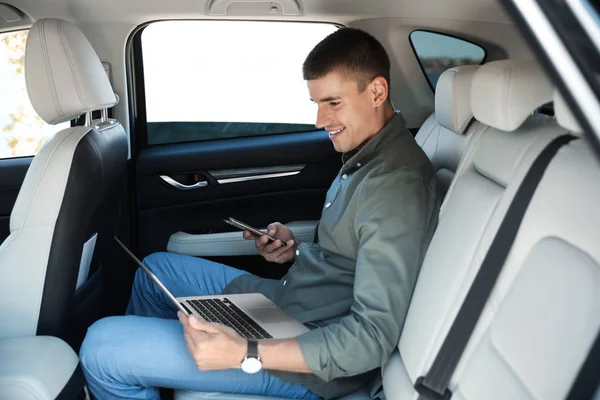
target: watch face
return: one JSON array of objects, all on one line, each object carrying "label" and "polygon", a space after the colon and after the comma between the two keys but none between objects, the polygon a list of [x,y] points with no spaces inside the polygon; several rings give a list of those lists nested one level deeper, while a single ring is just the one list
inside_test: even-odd
[{"label": "watch face", "polygon": [[242,370],[247,373],[255,373],[261,370],[262,369],[262,365],[261,361],[256,358],[250,357],[252,358],[247,358],[242,362],[241,367]]}]

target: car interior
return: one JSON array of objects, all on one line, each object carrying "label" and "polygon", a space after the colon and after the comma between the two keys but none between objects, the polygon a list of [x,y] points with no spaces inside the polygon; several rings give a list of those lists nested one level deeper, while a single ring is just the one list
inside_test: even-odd
[{"label": "car interior", "polygon": [[[282,278],[291,264],[270,264],[258,255],[254,243],[243,239],[241,231],[223,222],[229,216],[262,229],[275,220],[287,225],[299,240],[313,241],[327,190],[342,164],[325,131],[315,128],[316,113],[301,75],[301,63],[314,45],[342,26],[368,31],[383,44],[391,59],[390,97],[394,106],[435,168],[443,201],[436,230],[427,251],[396,350],[380,367],[381,375],[345,399],[419,399],[443,349],[459,345],[447,342],[455,322],[473,304],[480,281],[489,280],[489,291],[472,320],[473,329],[447,372],[441,398],[466,399],[567,399],[600,331],[600,217],[596,203],[600,198],[599,155],[579,119],[505,7],[496,0],[276,0],[182,0],[167,2],[151,0],[0,0],[0,399],[90,399],[77,355],[88,327],[102,317],[124,313],[137,267],[114,242],[115,235],[141,259],[153,253],[166,251],[214,260],[268,278]],[[267,396],[163,389],[164,399],[263,399]]]}]

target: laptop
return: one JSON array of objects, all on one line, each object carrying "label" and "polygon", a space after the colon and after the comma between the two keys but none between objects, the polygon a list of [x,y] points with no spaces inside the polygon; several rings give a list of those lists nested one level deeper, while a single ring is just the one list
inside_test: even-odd
[{"label": "laptop", "polygon": [[260,340],[293,338],[310,330],[304,325],[290,316],[286,312],[265,296],[259,293],[181,297],[174,297],[166,287],[118,238],[113,237],[123,249],[136,263],[156,284],[179,310],[188,315],[192,314],[205,321],[220,323],[235,329],[243,338]]}]

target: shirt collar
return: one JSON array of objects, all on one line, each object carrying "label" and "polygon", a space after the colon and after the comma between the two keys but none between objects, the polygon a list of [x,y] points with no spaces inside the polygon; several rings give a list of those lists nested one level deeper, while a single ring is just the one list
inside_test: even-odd
[{"label": "shirt collar", "polygon": [[365,165],[370,161],[377,156],[384,144],[398,135],[404,128],[404,121],[402,116],[396,111],[394,117],[377,133],[368,139],[356,148],[347,152],[342,154],[342,163],[343,161],[342,172],[345,173],[352,172]]}]

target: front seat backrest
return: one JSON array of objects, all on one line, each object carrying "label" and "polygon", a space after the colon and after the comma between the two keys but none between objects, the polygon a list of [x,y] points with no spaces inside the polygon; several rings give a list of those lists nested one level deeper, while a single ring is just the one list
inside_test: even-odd
[{"label": "front seat backrest", "polygon": [[[25,73],[28,93],[35,110],[48,124],[56,124],[74,119],[85,112],[89,126],[76,126],[62,130],[49,139],[34,158],[23,183],[10,217],[10,235],[0,247],[0,338],[34,335],[49,335],[65,337],[69,314],[82,299],[84,292],[94,292],[90,288],[101,281],[99,272],[94,281],[87,279],[89,271],[101,271],[103,252],[115,231],[121,194],[124,189],[128,146],[126,136],[119,122],[104,119],[101,123],[91,127],[91,111],[105,110],[115,104],[116,98],[100,61],[89,42],[74,24],[56,19],[43,19],[36,22],[29,32],[25,56]],[[74,296],[78,286],[80,295]]]},{"label": "front seat backrest", "polygon": [[436,85],[435,100],[435,112],[425,121],[415,137],[416,141],[423,149],[435,168],[442,193],[445,195],[457,171],[461,159],[467,147],[468,141],[476,127],[471,123],[473,116],[470,97],[471,85],[475,73],[479,66],[469,66],[452,67],[441,74]]}]

